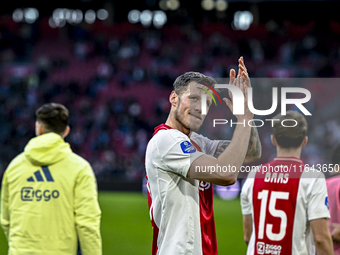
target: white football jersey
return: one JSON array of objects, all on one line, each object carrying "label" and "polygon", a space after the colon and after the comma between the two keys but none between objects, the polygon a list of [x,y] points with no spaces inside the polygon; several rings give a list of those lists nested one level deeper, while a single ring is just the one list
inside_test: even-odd
[{"label": "white football jersey", "polygon": [[164,124],[157,127],[153,137],[149,142],[147,147],[145,160],[148,183],[150,216],[152,221],[153,229],[153,249],[152,254],[168,255],[191,254],[195,255],[206,254],[217,254],[217,247],[212,205],[212,184],[189,178],[186,177],[191,164],[194,160],[202,155],[207,154],[213,155],[216,150],[219,141],[212,141],[202,136],[195,133],[191,134],[190,138],[183,133]]},{"label": "white football jersey", "polygon": [[247,255],[259,254],[282,255],[302,255],[315,254],[315,250],[311,228],[309,222],[314,219],[325,218],[329,218],[327,190],[323,173],[313,171],[304,167],[302,160],[295,158],[276,157],[273,161],[259,167],[258,171],[250,173],[242,189],[241,198],[242,214],[247,215],[251,214],[253,219],[253,225],[251,238],[248,245]]}]

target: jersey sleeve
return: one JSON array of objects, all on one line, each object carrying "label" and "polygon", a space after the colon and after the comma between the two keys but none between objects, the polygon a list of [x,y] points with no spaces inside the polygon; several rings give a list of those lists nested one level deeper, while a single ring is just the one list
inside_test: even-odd
[{"label": "jersey sleeve", "polygon": [[167,131],[160,131],[155,137],[155,145],[157,148],[158,155],[154,156],[154,162],[160,169],[174,173],[186,177],[190,167],[191,163],[200,156],[205,154],[202,152],[198,151],[190,141],[188,137],[175,131]]},{"label": "jersey sleeve", "polygon": [[97,195],[97,186],[94,174],[92,169],[90,165],[87,165],[85,169],[79,173],[76,184],[75,189],[75,203],[74,207],[75,213],[75,220],[77,232],[81,248],[83,255],[102,255],[102,244],[100,232],[100,225],[101,211],[99,207]]},{"label": "jersey sleeve", "polygon": [[326,182],[324,177],[321,173],[316,177],[318,178],[313,178],[314,182],[311,182],[311,179],[308,180],[308,178],[304,178],[304,180],[310,183],[308,198],[308,207],[307,211],[308,215],[308,219],[309,221],[314,219],[325,218],[330,218],[330,216],[328,208],[328,196]]},{"label": "jersey sleeve", "polygon": [[207,154],[207,155],[214,156],[214,155],[216,151],[217,147],[221,141],[225,141],[223,140],[211,140],[208,138],[199,134],[192,132],[191,137],[192,141],[193,140],[199,145],[203,152]]},{"label": "jersey sleeve", "polygon": [[242,214],[245,215],[247,215],[252,214],[252,210],[251,195],[254,178],[250,178],[249,175],[242,188],[240,199],[241,205]]}]

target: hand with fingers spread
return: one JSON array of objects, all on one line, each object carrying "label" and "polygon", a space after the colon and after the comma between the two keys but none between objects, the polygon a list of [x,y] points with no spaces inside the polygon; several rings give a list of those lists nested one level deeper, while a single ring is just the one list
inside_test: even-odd
[{"label": "hand with fingers spread", "polygon": [[[248,88],[251,88],[251,85],[249,76],[247,70],[245,66],[243,57],[240,57],[238,61],[239,62],[238,69],[238,73],[236,78],[236,71],[233,69],[230,70],[230,84],[235,86],[239,88],[242,92],[244,96],[244,110],[245,110],[243,115],[234,115],[239,119],[247,119],[249,120],[253,118],[254,114],[249,110],[248,105]],[[229,95],[230,99],[227,98],[223,98],[224,101],[233,113],[233,96],[230,90],[229,91]]]},{"label": "hand with fingers spread", "polygon": [[243,57],[240,57],[239,62],[239,66],[238,64],[239,69],[238,71],[238,75],[245,84],[245,86],[250,87],[251,87],[250,79],[248,74],[247,69],[245,66]]}]

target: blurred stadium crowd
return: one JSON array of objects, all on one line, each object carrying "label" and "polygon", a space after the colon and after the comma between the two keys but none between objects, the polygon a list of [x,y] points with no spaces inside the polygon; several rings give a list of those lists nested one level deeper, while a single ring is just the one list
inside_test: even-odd
[{"label": "blurred stadium crowd", "polygon": [[[9,15],[0,17],[0,174],[4,171],[8,164],[24,147],[28,140],[34,136],[34,112],[42,104],[48,102],[56,102],[64,104],[70,110],[71,132],[67,139],[74,151],[88,160],[92,165],[99,181],[108,179],[141,180],[144,175],[144,154],[147,143],[153,132],[153,127],[165,121],[169,110],[168,96],[171,91],[173,82],[178,75],[191,70],[202,72],[216,78],[228,77],[230,68],[236,68],[238,56],[244,56],[250,77],[288,78],[293,77],[340,77],[340,23],[329,21],[325,27],[312,22],[303,25],[285,21],[279,24],[274,21],[254,24],[246,31],[234,31],[229,25],[219,22],[204,21],[198,24],[166,25],[161,29],[145,28],[139,24],[124,22],[113,24],[97,21],[92,24],[68,25],[61,29],[49,28],[47,19],[33,24],[14,23]],[[336,100],[337,94],[340,90],[334,85],[330,90],[325,89],[326,84],[316,83],[306,87],[312,92],[312,100],[309,105],[309,110],[313,112],[313,118],[310,122],[310,144],[305,153],[310,161],[320,163],[328,162],[327,153],[336,141],[340,141],[339,113],[335,110],[331,117],[324,119],[317,117],[322,116],[328,103]],[[263,161],[267,161],[272,154],[267,129],[259,129],[263,147]]]}]

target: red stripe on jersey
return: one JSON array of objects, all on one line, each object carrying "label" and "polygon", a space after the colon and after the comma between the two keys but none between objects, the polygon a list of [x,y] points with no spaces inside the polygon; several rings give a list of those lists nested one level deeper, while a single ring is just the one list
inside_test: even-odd
[{"label": "red stripe on jersey", "polygon": [[[152,251],[152,255],[156,255],[158,250],[157,242],[158,238],[159,229],[155,222],[153,217],[152,198],[149,187],[148,189],[148,202],[149,210],[153,232]],[[167,130],[172,128],[168,125],[162,124],[154,128],[155,132],[154,130],[153,136],[160,130]],[[149,184],[150,183],[147,183],[147,187]],[[147,176],[146,177],[147,179]]]},{"label": "red stripe on jersey", "polygon": [[[157,241],[158,237],[159,229],[155,223],[154,219],[153,218],[153,209],[151,208],[152,206],[152,200],[151,195],[148,188],[148,199],[149,211],[151,219],[151,221],[153,232],[152,250],[152,255],[156,255],[158,250]],[[148,183],[147,184],[148,186]]]},{"label": "red stripe on jersey", "polygon": [[157,134],[159,132],[157,131],[164,130],[173,129],[171,127],[165,124],[162,124],[154,128],[154,131],[153,136]]},{"label": "red stripe on jersey", "polygon": [[[215,225],[214,221],[213,202],[213,186],[211,183],[200,181],[199,187],[200,209],[200,224],[201,228],[202,248],[202,255],[217,255],[217,245]],[[191,139],[191,142],[195,147],[198,151],[202,151],[198,144]]]},{"label": "red stripe on jersey", "polygon": [[288,255],[292,254],[293,236],[293,227],[296,208],[297,195],[301,176],[304,165],[300,159],[294,158],[275,158],[273,161],[261,166],[255,177],[253,191],[253,202],[255,241],[254,254],[276,254],[280,249],[280,254]]}]

